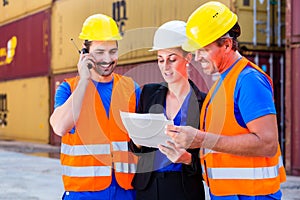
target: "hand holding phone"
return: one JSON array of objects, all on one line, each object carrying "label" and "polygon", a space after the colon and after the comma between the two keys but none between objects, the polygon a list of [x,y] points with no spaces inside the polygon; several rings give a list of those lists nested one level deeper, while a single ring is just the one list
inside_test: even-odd
[{"label": "hand holding phone", "polygon": [[[85,54],[89,53],[88,49],[86,48],[82,48],[81,53]],[[93,67],[92,64],[88,63],[87,67],[89,68],[87,69],[91,69]]]},{"label": "hand holding phone", "polygon": [[82,48],[81,53],[85,54],[90,52],[88,50],[87,48],[86,48]]}]

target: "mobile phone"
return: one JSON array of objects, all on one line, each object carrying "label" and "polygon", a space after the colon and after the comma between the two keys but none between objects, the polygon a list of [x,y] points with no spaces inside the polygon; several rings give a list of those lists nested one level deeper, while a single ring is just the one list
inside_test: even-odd
[{"label": "mobile phone", "polygon": [[86,48],[82,48],[81,52],[84,54],[89,53],[88,49]]}]

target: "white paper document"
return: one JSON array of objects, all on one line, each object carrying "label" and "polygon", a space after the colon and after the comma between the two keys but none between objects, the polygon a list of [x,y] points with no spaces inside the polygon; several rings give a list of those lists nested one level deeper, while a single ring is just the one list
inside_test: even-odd
[{"label": "white paper document", "polygon": [[163,113],[159,114],[147,113],[143,114],[124,112],[120,111],[120,115],[123,123],[130,137],[133,141],[136,144],[149,147],[153,147],[158,148],[158,144],[166,144],[166,141],[171,140],[169,136],[165,134],[165,126],[168,124],[173,124],[173,120],[167,120]]}]

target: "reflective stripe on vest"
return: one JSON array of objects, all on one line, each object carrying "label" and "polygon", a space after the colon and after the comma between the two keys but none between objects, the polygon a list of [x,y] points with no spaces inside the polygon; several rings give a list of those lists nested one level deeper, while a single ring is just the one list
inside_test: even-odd
[{"label": "reflective stripe on vest", "polygon": [[136,168],[137,168],[136,164],[130,163],[117,162],[115,163],[114,164],[114,168],[116,172],[129,173],[134,173],[136,172]]},{"label": "reflective stripe on vest", "polygon": [[89,155],[102,154],[110,154],[110,145],[108,144],[90,145],[73,145],[73,146],[62,143],[61,146],[61,153],[68,155],[77,156]]},{"label": "reflective stripe on vest", "polygon": [[[73,156],[84,155],[103,154],[109,154],[111,153],[109,144],[89,145],[75,145],[73,146],[62,143],[61,146],[61,153],[68,155],[75,155]],[[113,151],[128,151],[128,142],[112,142]]]},{"label": "reflective stripe on vest", "polygon": [[259,179],[276,178],[279,174],[279,168],[283,166],[282,158],[280,155],[279,160],[279,164],[275,166],[269,167],[263,167],[257,168],[259,167],[253,168],[207,168],[207,174],[209,178],[214,179]]},{"label": "reflective stripe on vest", "polygon": [[[132,163],[120,162],[114,162],[114,168],[115,172],[128,173],[135,173],[136,171],[136,164]],[[112,145],[113,151],[120,151],[127,152],[128,150],[128,142],[112,142]]]},{"label": "reflective stripe on vest", "polygon": [[128,142],[112,142],[113,151],[128,151]]},{"label": "reflective stripe on vest", "polygon": [[76,177],[91,177],[106,176],[110,176],[111,174],[111,167],[107,166],[99,166],[81,167],[77,167],[63,166],[62,169],[62,174],[67,176]]}]

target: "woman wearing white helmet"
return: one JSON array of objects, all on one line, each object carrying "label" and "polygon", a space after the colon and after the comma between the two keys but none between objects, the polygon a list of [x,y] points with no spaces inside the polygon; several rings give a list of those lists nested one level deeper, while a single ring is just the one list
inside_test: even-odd
[{"label": "woman wearing white helmet", "polygon": [[[165,82],[144,85],[140,99],[138,113],[164,113],[167,118],[173,121],[175,125],[189,125],[196,128],[199,127],[199,113],[205,96],[188,77],[188,71],[187,69],[192,58],[192,54],[183,50],[181,46],[186,39],[185,30],[186,22],[174,20],[166,23],[159,27],[154,36],[153,46],[150,51],[157,51],[158,65]],[[136,192],[136,199],[151,200],[166,199],[179,200],[186,199],[191,200],[198,199],[205,199],[205,195],[202,180],[202,172],[199,159],[199,149],[184,149],[176,148],[172,142],[165,145],[159,145],[159,148],[151,148],[134,144],[131,140],[130,145],[133,152],[137,153],[140,157],[137,168],[137,172],[134,177],[132,184]]]}]

